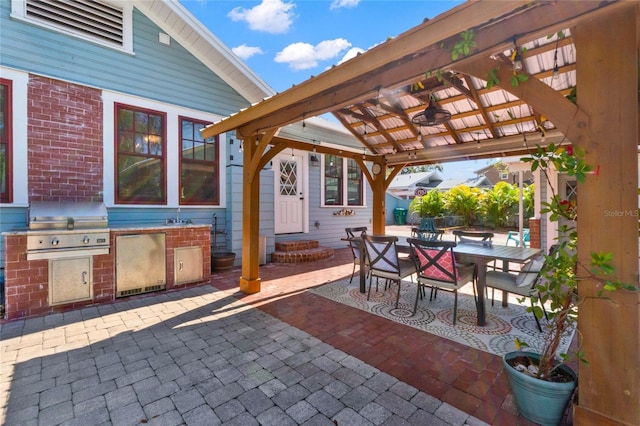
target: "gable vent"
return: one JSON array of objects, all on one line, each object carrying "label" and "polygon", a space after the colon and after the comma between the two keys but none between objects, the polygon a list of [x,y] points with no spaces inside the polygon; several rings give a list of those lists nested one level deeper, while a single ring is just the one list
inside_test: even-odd
[{"label": "gable vent", "polygon": [[98,0],[27,0],[26,16],[41,21],[53,26],[64,29],[102,41],[121,46],[123,45],[123,10]]}]

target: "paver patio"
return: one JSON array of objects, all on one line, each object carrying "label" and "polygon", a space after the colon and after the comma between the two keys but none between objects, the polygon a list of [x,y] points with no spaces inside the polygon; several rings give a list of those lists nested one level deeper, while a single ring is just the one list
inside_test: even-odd
[{"label": "paver patio", "polygon": [[326,424],[353,425],[362,424],[471,425],[487,423],[498,425],[530,424],[516,413],[500,363],[500,358],[317,296],[305,290],[351,274],[351,253],[340,248],[333,258],[311,264],[267,264],[261,268],[262,292],[248,296],[237,291],[240,269],[213,274],[208,285],[167,293],[153,293],[85,309],[2,324],[0,388],[3,424],[208,424]]}]

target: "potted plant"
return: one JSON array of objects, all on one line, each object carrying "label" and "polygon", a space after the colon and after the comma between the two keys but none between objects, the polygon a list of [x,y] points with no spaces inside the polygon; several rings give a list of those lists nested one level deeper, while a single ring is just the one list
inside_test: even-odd
[{"label": "potted plant", "polygon": [[229,270],[233,267],[235,260],[235,253],[231,251],[218,251],[218,244],[217,240],[219,234],[226,235],[226,230],[218,230],[217,221],[217,215],[214,213],[213,218],[214,226],[212,231],[211,257],[211,272]]},{"label": "potted plant", "polygon": [[[548,321],[542,346],[537,353],[527,349],[526,342],[516,341],[516,346],[523,349],[503,355],[503,364],[518,408],[526,418],[543,425],[554,425],[560,422],[577,382],[577,374],[565,364],[569,359],[587,363],[583,353],[579,349],[571,354],[557,352],[563,338],[576,324],[580,300],[577,284],[584,278],[596,279],[603,283],[603,291],[613,291],[621,288],[638,290],[615,279],[611,253],[591,253],[590,265],[580,264],[577,254],[577,232],[574,226],[560,225],[558,231],[558,238],[553,250],[547,256],[532,298],[532,306],[527,309],[541,319],[545,314],[542,308],[543,303],[550,308],[547,312]],[[531,171],[541,170],[549,181],[549,171],[552,166],[559,172],[575,177],[578,183],[584,182],[588,175],[597,176],[599,172],[585,162],[583,150],[570,146],[564,147],[551,144],[545,149],[540,147],[530,156],[521,160],[531,164]],[[548,213],[551,221],[558,221],[561,217],[572,223],[578,219],[575,202],[564,199],[551,187],[551,200],[542,204],[541,213]]]},{"label": "potted plant", "polygon": [[212,271],[223,271],[232,269],[234,264],[236,254],[233,252],[211,252],[211,267]]}]

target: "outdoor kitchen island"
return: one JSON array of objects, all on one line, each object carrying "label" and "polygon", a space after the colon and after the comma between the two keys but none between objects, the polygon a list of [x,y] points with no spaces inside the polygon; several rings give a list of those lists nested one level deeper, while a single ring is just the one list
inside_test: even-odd
[{"label": "outdoor kitchen island", "polygon": [[[169,291],[208,282],[210,276],[211,226],[194,224],[172,224],[166,225],[101,229],[102,233],[108,233],[108,250],[97,251],[90,249],[81,249],[62,254],[55,250],[67,237],[66,233],[72,233],[85,242],[92,240],[91,231],[81,229],[36,231],[25,229],[4,232],[6,251],[5,278],[5,319],[9,320],[71,310],[93,304],[114,303],[118,298],[129,297],[153,291]],[[29,247],[35,234],[49,248],[33,250]],[[146,278],[154,281],[145,283]]]}]

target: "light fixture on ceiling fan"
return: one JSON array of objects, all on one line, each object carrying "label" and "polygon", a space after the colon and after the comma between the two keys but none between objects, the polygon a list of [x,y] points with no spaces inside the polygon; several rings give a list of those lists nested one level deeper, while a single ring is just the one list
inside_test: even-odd
[{"label": "light fixture on ceiling fan", "polygon": [[424,111],[413,116],[411,120],[413,124],[424,126],[433,126],[441,124],[451,119],[451,113],[447,110],[439,108],[434,104],[433,96],[430,96],[430,100],[428,106]]}]

